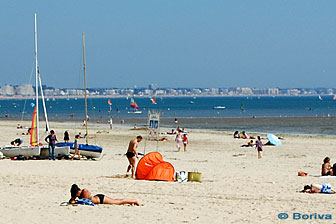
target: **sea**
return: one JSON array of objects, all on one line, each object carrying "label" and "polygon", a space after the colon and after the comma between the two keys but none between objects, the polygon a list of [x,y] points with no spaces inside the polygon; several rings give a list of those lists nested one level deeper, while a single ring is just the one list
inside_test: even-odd
[{"label": "sea", "polygon": [[[156,104],[152,103],[151,98],[145,97],[134,98],[142,113],[128,113],[133,111],[130,105],[131,98],[88,98],[88,113],[91,121],[96,122],[107,123],[110,117],[116,123],[141,126],[146,124],[149,111],[161,114],[160,127],[174,128],[178,125],[188,128],[210,129],[224,131],[244,130],[250,132],[266,132],[282,134],[321,135],[336,135],[336,100],[331,96],[278,96],[272,97],[268,96],[226,97],[156,97]],[[49,120],[62,121],[76,120],[83,121],[85,117],[84,98],[47,98],[45,101],[48,118]],[[0,99],[0,119],[5,119],[18,120],[18,124],[21,120],[30,120],[33,114],[35,103],[35,99]],[[43,111],[41,102],[39,111]]]}]

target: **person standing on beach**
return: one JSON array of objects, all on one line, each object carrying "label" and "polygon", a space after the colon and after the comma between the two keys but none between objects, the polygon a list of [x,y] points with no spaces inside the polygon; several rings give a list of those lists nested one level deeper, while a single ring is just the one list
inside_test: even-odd
[{"label": "person standing on beach", "polygon": [[64,140],[65,142],[69,142],[69,140],[70,140],[68,131],[65,131],[64,134]]},{"label": "person standing on beach", "polygon": [[178,152],[180,151],[182,143],[182,133],[181,129],[178,129],[178,134],[177,132],[175,140],[177,144]]},{"label": "person standing on beach", "polygon": [[78,139],[81,137],[78,135],[75,136],[74,146],[75,152],[72,158],[73,161],[75,157],[77,154],[80,161],[80,153],[78,147]]},{"label": "person standing on beach", "polygon": [[109,120],[110,129],[112,129],[113,125],[113,121],[111,117]]},{"label": "person standing on beach", "polygon": [[132,178],[135,178],[135,170],[136,158],[139,159],[139,157],[137,153],[138,144],[142,141],[142,136],[138,135],[135,139],[132,139],[129,143],[128,149],[126,153],[127,158],[129,162],[128,169],[127,167],[126,177],[128,177],[128,174],[131,169],[132,174]]},{"label": "person standing on beach", "polygon": [[262,158],[261,152],[263,151],[262,148],[263,144],[262,143],[261,138],[262,137],[258,136],[256,142],[256,148],[258,152],[258,159]]},{"label": "person standing on beach", "polygon": [[188,139],[187,134],[183,134],[183,139],[184,151],[188,151],[187,150]]},{"label": "person standing on beach", "polygon": [[45,140],[49,145],[49,160],[53,159],[54,160],[56,159],[55,150],[56,142],[58,142],[57,138],[55,134],[54,130],[51,130],[49,135],[45,138]]}]

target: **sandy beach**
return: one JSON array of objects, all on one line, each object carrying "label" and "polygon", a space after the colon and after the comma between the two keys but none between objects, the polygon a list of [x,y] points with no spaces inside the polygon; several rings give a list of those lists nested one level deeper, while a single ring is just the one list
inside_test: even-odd
[{"label": "sandy beach", "polygon": [[[314,183],[329,183],[335,188],[336,178],[319,178],[322,162],[325,156],[331,157],[331,163],[336,162],[335,151],[336,141],[334,137],[285,135],[280,147],[265,146],[262,159],[257,160],[257,151],[253,148],[243,148],[239,146],[248,142],[247,140],[233,139],[232,134],[207,130],[190,129],[188,152],[177,152],[174,136],[166,136],[170,141],[156,143],[152,141],[144,141],[140,143],[138,152],[147,152],[159,150],[165,161],[169,162],[179,171],[198,171],[202,173],[202,183],[190,182],[183,183],[134,180],[124,177],[128,162],[124,155],[130,139],[140,134],[146,137],[146,130],[132,130],[127,126],[115,126],[111,131],[107,124],[95,124],[90,127],[89,135],[96,136],[89,142],[103,146],[105,155],[100,161],[84,160],[79,161],[59,160],[54,161],[42,160],[12,161],[8,159],[0,160],[0,202],[2,206],[0,223],[92,223],[204,223],[293,223],[292,215],[294,212],[304,214],[332,214],[333,221],[336,217],[336,210],[333,205],[335,195],[317,194],[303,194],[298,192],[304,185]],[[59,206],[70,198],[70,188],[73,183],[90,190],[93,194],[102,193],[114,198],[138,198],[143,205],[138,207],[132,206],[99,205],[95,206]],[[4,146],[17,137],[22,137],[26,145],[29,141],[29,136],[20,135],[24,130],[16,128],[17,121],[1,121],[1,134],[0,145]],[[74,123],[51,122],[50,127],[54,129],[59,140],[63,140],[63,131],[68,130],[72,139],[79,132],[85,133],[80,122]],[[278,218],[278,213],[288,213],[289,218],[285,221]],[[308,177],[297,177],[298,170],[308,172]],[[170,127],[162,130],[162,132],[171,131]],[[29,126],[31,122],[26,122],[22,125]]]}]

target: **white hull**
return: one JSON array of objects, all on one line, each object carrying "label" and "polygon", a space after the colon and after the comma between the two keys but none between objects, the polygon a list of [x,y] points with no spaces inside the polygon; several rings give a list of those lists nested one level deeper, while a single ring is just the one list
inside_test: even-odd
[{"label": "white hull", "polygon": [[8,157],[23,156],[27,157],[38,156],[40,155],[40,147],[36,146],[24,146],[14,147],[8,146],[10,147],[4,147],[0,149],[0,152],[2,152],[4,156]]},{"label": "white hull", "polygon": [[129,114],[142,114],[142,111],[128,111]]},{"label": "white hull", "polygon": [[[65,146],[59,147],[56,146],[55,148],[55,152],[56,158],[59,157],[66,156],[70,155],[70,148],[69,146]],[[40,153],[40,157],[43,158],[48,158],[49,156],[49,147],[42,147]]]},{"label": "white hull", "polygon": [[[81,156],[84,156],[88,158],[100,158],[102,155],[102,153],[90,151],[83,150],[79,150]],[[75,153],[75,150],[74,149],[70,149],[70,153],[73,154]]]},{"label": "white hull", "polygon": [[226,109],[226,107],[224,106],[216,106],[212,109]]}]

